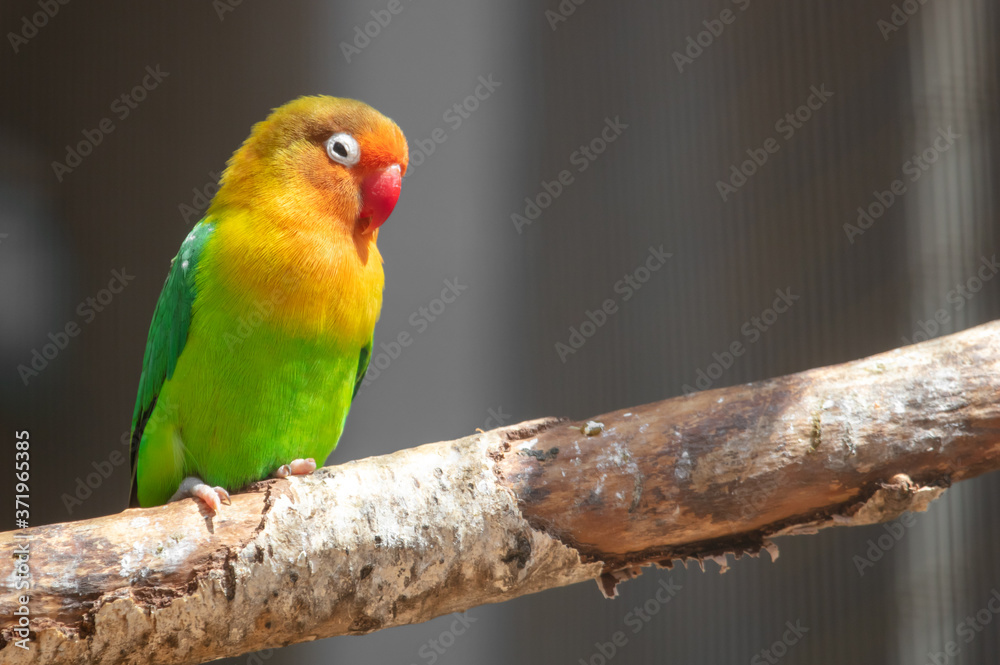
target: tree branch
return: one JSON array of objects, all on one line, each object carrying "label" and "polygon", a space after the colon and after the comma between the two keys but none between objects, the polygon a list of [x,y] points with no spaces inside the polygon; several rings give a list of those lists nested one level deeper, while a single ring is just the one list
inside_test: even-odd
[{"label": "tree branch", "polygon": [[0,603],[0,659],[7,663],[191,663],[335,635],[365,633],[594,578],[611,595],[618,580],[636,575],[640,564],[713,558],[726,568],[726,554],[776,553],[771,537],[893,519],[906,510],[923,510],[948,484],[1000,468],[1000,322],[850,363],[756,383],[720,389],[606,414],[589,423],[542,420],[323,469],[311,476],[256,484],[214,518],[201,513],[194,501],[0,535],[2,551],[30,546],[30,649],[17,648],[15,575],[3,572],[5,592]]}]

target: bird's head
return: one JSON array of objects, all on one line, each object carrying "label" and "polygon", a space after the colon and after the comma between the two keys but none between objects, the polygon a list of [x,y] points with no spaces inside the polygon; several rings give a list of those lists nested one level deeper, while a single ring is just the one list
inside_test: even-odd
[{"label": "bird's head", "polygon": [[359,239],[375,239],[379,228],[395,208],[408,160],[408,150],[404,134],[393,121],[366,104],[355,100],[325,96],[301,97],[274,110],[268,118],[254,126],[250,136],[231,159],[210,210],[228,207],[241,207],[261,211],[279,225],[302,225],[307,219],[316,224],[334,224]]}]

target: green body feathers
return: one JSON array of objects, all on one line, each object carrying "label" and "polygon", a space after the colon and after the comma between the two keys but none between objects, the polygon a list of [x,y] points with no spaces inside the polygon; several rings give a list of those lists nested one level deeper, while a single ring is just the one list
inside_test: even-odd
[{"label": "green body feathers", "polygon": [[264,477],[292,459],[311,457],[322,463],[336,446],[370,358],[371,340],[363,348],[345,347],[335,335],[324,338],[292,336],[274,318],[278,306],[296,286],[293,279],[275,289],[270,297],[249,304],[202,266],[212,264],[214,223],[207,219],[200,222],[182,244],[157,304],[147,343],[133,423],[132,450],[133,465],[139,481],[134,495],[142,507],[167,503],[185,476],[198,476],[207,483],[235,490]]}]

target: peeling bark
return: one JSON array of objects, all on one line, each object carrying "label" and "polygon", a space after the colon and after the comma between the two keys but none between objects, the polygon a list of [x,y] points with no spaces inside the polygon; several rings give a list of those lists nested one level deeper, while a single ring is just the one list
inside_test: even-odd
[{"label": "peeling bark", "polygon": [[0,535],[0,548],[6,554],[25,541],[31,545],[31,640],[27,651],[14,645],[15,576],[6,576],[0,606],[0,659],[5,663],[191,663],[335,635],[365,633],[594,578],[609,596],[619,581],[637,575],[641,564],[713,559],[725,570],[729,555],[776,553],[771,537],[815,532],[828,526],[868,524],[893,519],[908,510],[924,510],[949,484],[1000,468],[1000,321],[958,334],[846,364],[621,410],[584,422],[542,420],[323,469],[310,476],[262,482],[235,496],[220,516],[207,516],[193,500],[84,521],[46,526]]}]

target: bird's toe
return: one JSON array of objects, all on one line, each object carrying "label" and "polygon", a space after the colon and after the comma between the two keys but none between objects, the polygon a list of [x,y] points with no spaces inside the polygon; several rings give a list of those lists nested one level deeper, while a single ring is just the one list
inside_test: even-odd
[{"label": "bird's toe", "polygon": [[189,476],[182,481],[174,494],[168,501],[172,502],[191,497],[195,498],[202,502],[211,513],[218,513],[222,504],[231,505],[231,499],[227,489],[218,486],[212,487],[205,483],[199,478],[195,476]]},{"label": "bird's toe", "polygon": [[292,475],[308,475],[316,470],[317,464],[313,458],[306,458],[304,459],[296,459],[288,464],[283,465],[276,470],[272,475],[277,478],[286,478]]}]

